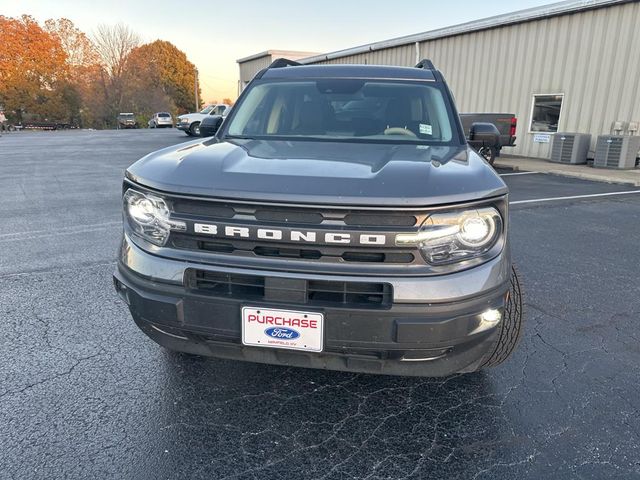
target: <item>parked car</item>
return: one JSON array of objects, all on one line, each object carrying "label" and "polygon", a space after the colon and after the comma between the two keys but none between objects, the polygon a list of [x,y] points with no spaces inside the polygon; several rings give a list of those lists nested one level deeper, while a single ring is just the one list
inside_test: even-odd
[{"label": "parked car", "polygon": [[148,122],[149,128],[173,128],[173,119],[171,114],[167,112],[156,112]]},{"label": "parked car", "polygon": [[470,139],[471,128],[474,123],[487,123],[492,124],[497,128],[499,135],[499,141],[497,145],[493,146],[480,144],[477,142],[470,141],[471,146],[475,148],[490,164],[494,164],[495,158],[499,156],[503,147],[514,147],[516,139],[517,119],[514,113],[461,113],[460,117],[466,138]]},{"label": "parked car", "polygon": [[221,115],[210,115],[206,117],[201,121],[200,128],[200,137],[209,137],[214,136],[231,110],[231,108],[227,108]]},{"label": "parked car", "polygon": [[121,129],[138,128],[137,122],[133,113],[120,113],[117,118],[117,129]]},{"label": "parked car", "polygon": [[214,104],[206,107],[198,113],[190,113],[179,116],[176,128],[180,129],[190,136],[200,136],[200,124],[205,117],[212,115],[222,115],[230,106],[226,104]]},{"label": "parked car", "polygon": [[[193,354],[292,366],[384,374],[439,376],[476,371],[503,363],[515,349],[523,328],[521,282],[512,264],[508,228],[508,188],[499,175],[468,145],[450,92],[441,73],[426,59],[413,68],[363,65],[302,65],[280,58],[253,78],[214,137],[153,152],[127,168],[123,182],[123,236],[113,284],[142,331],[165,348]],[[495,145],[499,138],[494,125],[480,122],[472,127],[470,140]],[[336,107],[365,98],[382,101],[358,106],[359,117],[336,118]]]}]

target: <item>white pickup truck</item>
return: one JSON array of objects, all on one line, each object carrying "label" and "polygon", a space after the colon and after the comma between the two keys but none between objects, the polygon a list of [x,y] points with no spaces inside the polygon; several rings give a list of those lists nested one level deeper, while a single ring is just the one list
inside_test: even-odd
[{"label": "white pickup truck", "polygon": [[178,121],[176,127],[177,128],[184,131],[188,136],[200,136],[200,124],[203,119],[210,115],[222,115],[230,106],[226,104],[212,104],[205,107],[204,109],[197,113],[192,113],[184,114],[178,117]]}]

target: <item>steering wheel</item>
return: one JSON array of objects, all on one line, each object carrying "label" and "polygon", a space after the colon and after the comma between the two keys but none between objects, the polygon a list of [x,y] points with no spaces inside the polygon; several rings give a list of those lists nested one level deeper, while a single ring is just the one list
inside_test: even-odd
[{"label": "steering wheel", "polygon": [[400,127],[389,127],[384,130],[384,135],[402,135],[409,136],[417,139],[417,135],[412,131],[408,129]]}]

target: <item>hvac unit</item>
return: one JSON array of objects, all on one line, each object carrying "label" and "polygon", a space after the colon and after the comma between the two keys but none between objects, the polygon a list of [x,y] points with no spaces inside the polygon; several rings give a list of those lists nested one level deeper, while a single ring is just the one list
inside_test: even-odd
[{"label": "hvac unit", "polygon": [[567,133],[560,133],[554,134],[549,161],[557,163],[574,164],[585,164],[587,161],[587,157],[591,140],[591,134]]},{"label": "hvac unit", "polygon": [[635,168],[637,155],[640,148],[640,136],[602,135],[597,138],[596,150],[593,167],[604,168],[632,169]]}]

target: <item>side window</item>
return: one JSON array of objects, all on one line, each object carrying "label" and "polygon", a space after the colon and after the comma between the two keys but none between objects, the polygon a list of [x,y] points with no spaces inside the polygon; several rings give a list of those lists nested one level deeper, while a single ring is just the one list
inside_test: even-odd
[{"label": "side window", "polygon": [[563,101],[564,94],[537,94],[533,96],[531,117],[530,124],[530,132],[557,132]]}]

